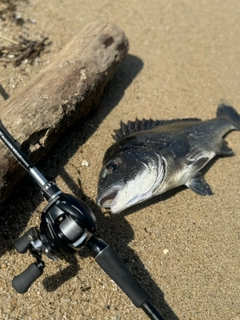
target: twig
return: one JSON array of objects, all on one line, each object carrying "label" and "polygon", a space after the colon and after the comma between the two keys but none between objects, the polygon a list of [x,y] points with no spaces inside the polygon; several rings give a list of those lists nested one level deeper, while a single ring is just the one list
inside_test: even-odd
[{"label": "twig", "polygon": [[4,36],[0,35],[0,39],[1,37],[2,39],[14,44],[18,45],[19,43],[16,41],[8,38]]},{"label": "twig", "polygon": [[51,44],[51,42],[47,43],[45,42],[49,39],[46,37],[39,41],[34,41],[26,39],[20,36],[20,38],[19,43],[12,45],[7,47],[7,46],[0,47],[0,62],[8,62],[4,59],[8,59],[10,60],[8,61],[13,63],[15,67],[19,66],[25,59],[29,59],[28,60],[31,65],[38,55],[39,56],[42,51],[44,51],[46,46]]}]

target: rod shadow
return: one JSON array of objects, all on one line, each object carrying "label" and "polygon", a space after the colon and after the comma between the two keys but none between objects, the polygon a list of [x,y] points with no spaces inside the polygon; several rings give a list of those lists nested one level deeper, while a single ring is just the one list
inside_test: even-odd
[{"label": "rod shadow", "polygon": [[4,98],[2,99],[7,100],[9,97],[9,95],[1,84],[0,85],[0,95]]},{"label": "rod shadow", "polygon": [[[150,274],[146,269],[144,265],[134,250],[127,245],[134,239],[134,232],[131,226],[125,218],[125,214],[109,215],[103,215],[100,209],[90,198],[85,195],[79,180],[79,185],[76,184],[65,170],[62,170],[61,175],[62,179],[66,182],[73,194],[84,201],[93,211],[97,220],[97,230],[95,234],[112,246],[124,263],[137,279],[148,293],[150,297],[150,299],[164,317],[165,320],[175,320],[179,319],[171,308],[164,299],[164,294],[157,284],[152,278]],[[67,273],[67,279],[75,276],[78,272],[79,268],[73,259],[74,263],[74,266],[70,265],[69,270],[65,269],[59,272],[55,275],[44,279],[43,284],[47,291],[55,291],[62,283],[57,282],[57,278],[65,278]],[[92,254],[88,248],[84,248],[80,253],[81,258],[87,257]]]}]

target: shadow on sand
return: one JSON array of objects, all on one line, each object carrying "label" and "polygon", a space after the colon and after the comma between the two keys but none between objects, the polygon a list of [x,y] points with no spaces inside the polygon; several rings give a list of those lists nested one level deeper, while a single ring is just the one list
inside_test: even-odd
[{"label": "shadow on sand", "polygon": [[[67,161],[76,151],[96,130],[103,120],[122,98],[126,89],[144,66],[141,59],[132,55],[128,55],[120,67],[117,73],[106,89],[100,102],[101,107],[94,117],[85,119],[67,131],[61,140],[47,157],[39,162],[37,166],[40,171],[46,176],[52,176],[53,178],[60,175],[74,195],[85,201],[87,205],[91,208],[96,216],[98,228],[96,234],[112,246],[126,265],[142,285],[149,294],[154,305],[159,309],[166,319],[176,320],[178,318],[168,305],[164,299],[164,294],[152,278],[137,255],[128,245],[130,241],[134,238],[134,232],[125,218],[125,213],[112,216],[104,216],[101,211],[94,202],[85,195],[63,168]],[[20,236],[25,229],[29,220],[36,208],[43,199],[37,186],[29,177],[25,177],[12,194],[13,197],[0,206],[1,213],[0,230],[0,241],[2,245],[0,249],[0,256],[7,250],[13,249],[13,241]],[[64,259],[69,263],[68,267],[51,276],[44,279],[43,284],[46,290],[50,292],[54,291],[65,282],[78,274],[80,268],[74,255],[64,255]],[[90,253],[86,247],[81,253],[81,257],[89,256]]]}]

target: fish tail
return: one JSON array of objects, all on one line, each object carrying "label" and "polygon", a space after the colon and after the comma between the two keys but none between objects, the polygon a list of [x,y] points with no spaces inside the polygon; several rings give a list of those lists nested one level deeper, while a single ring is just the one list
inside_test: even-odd
[{"label": "fish tail", "polygon": [[220,103],[217,110],[217,117],[225,118],[233,124],[236,130],[240,130],[240,116],[235,109],[231,106],[225,103]]}]

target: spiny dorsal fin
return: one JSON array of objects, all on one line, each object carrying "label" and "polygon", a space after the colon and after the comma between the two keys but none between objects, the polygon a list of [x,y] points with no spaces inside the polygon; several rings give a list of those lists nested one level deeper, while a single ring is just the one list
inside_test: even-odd
[{"label": "spiny dorsal fin", "polygon": [[157,126],[172,124],[182,122],[202,121],[200,120],[202,119],[194,118],[179,119],[167,120],[155,120],[155,121],[150,118],[149,120],[144,119],[140,121],[137,117],[135,121],[128,121],[127,125],[125,123],[121,121],[120,123],[120,127],[118,130],[114,130],[115,134],[111,136],[117,141],[128,136],[132,133],[151,129]]}]

